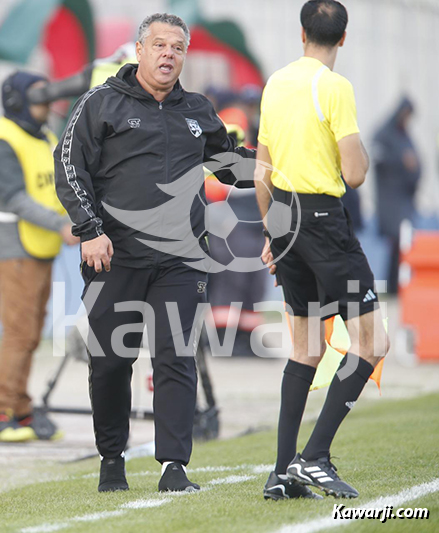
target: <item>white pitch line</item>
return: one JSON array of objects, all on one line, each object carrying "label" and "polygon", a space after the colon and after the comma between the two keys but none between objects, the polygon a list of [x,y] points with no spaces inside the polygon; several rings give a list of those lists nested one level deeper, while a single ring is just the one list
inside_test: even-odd
[{"label": "white pitch line", "polygon": [[[71,527],[72,523],[83,522],[90,522],[122,515],[127,513],[127,511],[140,509],[153,508],[161,506],[172,502],[173,498],[179,496],[195,495],[198,492],[168,492],[165,498],[158,499],[138,500],[132,501],[121,505],[119,510],[91,514],[73,517],[60,522],[49,524],[44,524],[37,526],[33,526],[21,529],[21,533],[50,533]],[[207,483],[208,487],[202,488],[201,493],[211,490],[210,487],[223,484],[232,484],[239,483],[254,479],[255,475],[233,475],[225,478],[217,478]],[[239,467],[211,467],[210,472],[222,472],[226,471],[247,469],[252,470],[259,470],[266,465],[242,465]],[[136,473],[142,475],[157,474],[150,472]],[[205,470],[201,469],[193,469],[192,472]]]},{"label": "white pitch line", "polygon": [[[264,473],[273,470],[273,465],[259,464],[261,465],[241,464],[243,465],[231,466],[212,466],[193,468],[187,468],[188,473],[216,473],[237,471],[244,470],[248,470],[255,474]],[[35,483],[61,482],[78,480],[79,479],[90,479],[99,478],[99,472],[94,472],[77,476],[73,475],[70,476],[49,478],[41,481],[36,481]],[[138,477],[157,476],[160,474],[159,470],[155,471],[145,471],[128,473],[128,477]]]},{"label": "white pitch line", "polygon": [[253,467],[252,468],[252,472],[255,474],[260,474],[270,472],[274,470],[274,464],[268,465],[264,464],[260,464]]},{"label": "white pitch line", "polygon": [[254,479],[255,479],[255,476],[244,475],[242,476],[238,476],[234,475],[236,476],[231,476],[224,478],[218,478],[211,481],[208,484],[212,486],[226,484],[231,484],[240,483]]},{"label": "white pitch line", "polygon": [[[227,466],[209,467],[201,467],[192,469],[190,468],[187,469],[188,473],[209,473],[224,472],[244,470],[244,469],[248,468],[252,470],[262,467],[265,467],[265,465],[242,465],[238,466],[232,467]],[[139,477],[158,476],[160,471],[140,471],[142,472],[127,473],[128,477]],[[98,478],[100,473],[96,472],[94,473],[87,474],[77,477],[76,479]]]},{"label": "white pitch line", "polygon": [[74,522],[90,522],[97,521],[103,519],[120,516],[126,513],[122,510],[116,510],[114,511],[108,511],[99,513],[95,513],[74,517],[68,520]]},{"label": "white pitch line", "polygon": [[227,472],[241,470],[245,469],[247,465],[240,465],[236,466],[214,466],[200,467],[193,469],[188,469],[189,472],[198,473],[206,473]]},{"label": "white pitch line", "polygon": [[141,509],[158,507],[167,503],[170,502],[169,498],[165,498],[161,500],[148,499],[150,500],[140,500],[132,501],[122,505],[121,506],[122,509]]},{"label": "white pitch line", "polygon": [[115,511],[111,511],[78,516],[68,519],[61,522],[49,524],[43,524],[38,526],[34,526],[21,529],[21,533],[48,533],[58,531],[70,527],[73,523],[82,522],[91,522],[99,520],[123,515],[126,512],[122,510],[117,510]]},{"label": "white pitch line", "polygon": [[[194,469],[188,468],[187,470],[189,474],[196,473],[211,473],[232,472],[246,470],[254,474],[260,474],[269,472],[273,469],[273,465],[259,464],[261,465],[252,465],[242,464],[244,465],[230,466],[219,466],[215,467],[213,466],[193,468]],[[140,472],[128,473],[128,477],[136,477],[159,476],[159,471],[142,471]],[[63,478],[59,481],[78,479],[99,478],[99,473],[96,472],[79,476],[79,477]]]},{"label": "white pitch line", "polygon": [[[359,506],[359,508],[384,508],[388,506],[398,507],[405,503],[416,500],[422,497],[439,491],[439,477],[431,482],[418,485],[400,492],[394,495],[384,496]],[[354,518],[350,519],[334,518],[330,516],[298,524],[289,525],[283,527],[276,533],[315,533],[322,530],[338,527],[349,524],[358,519]],[[349,504],[354,501],[349,499]],[[340,502],[340,500],[335,501]]]},{"label": "white pitch line", "polygon": [[70,524],[63,522],[64,523],[47,524],[43,524],[39,526],[35,526],[22,529],[21,532],[24,533],[48,533],[58,531],[65,528],[69,527]]}]

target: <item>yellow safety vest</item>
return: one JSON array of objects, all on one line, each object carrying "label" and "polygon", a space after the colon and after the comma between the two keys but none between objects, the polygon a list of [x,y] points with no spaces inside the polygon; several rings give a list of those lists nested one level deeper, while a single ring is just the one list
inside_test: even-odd
[{"label": "yellow safety vest", "polygon": [[[66,212],[59,201],[56,193],[54,181],[54,173],[53,150],[57,143],[56,135],[49,131],[45,132],[48,140],[39,139],[29,134],[14,122],[4,117],[0,117],[0,139],[6,141],[13,149],[19,161],[23,172],[27,194],[36,202],[51,210],[65,216]],[[26,252],[37,259],[52,259],[59,253],[62,242],[61,236],[57,232],[51,231],[19,218],[18,223],[18,229],[21,242]]]},{"label": "yellow safety vest", "polygon": [[92,88],[98,85],[105,83],[108,77],[115,76],[120,69],[127,63],[131,63],[138,64],[136,57],[129,57],[118,63],[110,62],[104,62],[100,63],[94,68],[92,72],[92,76],[90,86]]}]

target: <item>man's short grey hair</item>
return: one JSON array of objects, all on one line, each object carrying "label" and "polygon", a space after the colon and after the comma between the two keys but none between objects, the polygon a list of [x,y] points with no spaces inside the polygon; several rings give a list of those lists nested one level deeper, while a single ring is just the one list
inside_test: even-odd
[{"label": "man's short grey hair", "polygon": [[138,37],[138,41],[143,45],[145,39],[150,33],[150,25],[155,22],[167,24],[174,26],[179,27],[183,30],[185,37],[185,41],[186,49],[188,48],[190,41],[190,32],[188,27],[184,21],[179,17],[175,15],[166,13],[156,13],[149,16],[144,19],[139,28]]}]

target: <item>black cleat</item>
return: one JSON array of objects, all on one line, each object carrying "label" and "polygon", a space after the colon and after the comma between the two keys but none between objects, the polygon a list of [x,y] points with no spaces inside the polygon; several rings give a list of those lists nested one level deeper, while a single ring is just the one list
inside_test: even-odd
[{"label": "black cleat", "polygon": [[357,498],[359,495],[358,491],[345,482],[340,479],[336,472],[336,467],[330,461],[329,457],[320,458],[316,460],[308,461],[302,458],[298,453],[289,465],[287,469],[287,474],[288,478],[296,481],[304,485],[310,485],[318,488],[325,492],[327,495],[331,495],[337,498]]},{"label": "black cleat", "polygon": [[106,492],[123,491],[130,490],[126,479],[125,466],[125,460],[123,456],[120,456],[115,458],[104,458],[101,460],[100,475],[100,479],[98,489],[99,492]]},{"label": "black cleat", "polygon": [[195,492],[200,490],[200,486],[188,480],[185,469],[180,463],[173,462],[168,465],[159,482],[158,487],[159,492],[176,491]]},{"label": "black cleat", "polygon": [[307,487],[293,480],[291,481],[284,475],[277,475],[273,470],[270,474],[263,491],[264,499],[270,499],[276,500],[306,498],[319,500],[324,498],[316,494]]}]

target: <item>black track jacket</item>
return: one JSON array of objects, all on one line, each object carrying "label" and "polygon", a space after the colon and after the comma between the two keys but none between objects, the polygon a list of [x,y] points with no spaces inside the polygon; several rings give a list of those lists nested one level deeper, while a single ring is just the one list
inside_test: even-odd
[{"label": "black track jacket", "polygon": [[[136,78],[137,65],[127,64],[104,84],[89,90],[77,104],[64,133],[54,153],[56,187],[58,195],[74,224],[72,233],[80,237],[82,242],[92,239],[104,233],[112,240],[115,252],[112,263],[139,268],[163,264],[176,259],[145,245],[138,238],[153,240],[157,239],[124,224],[109,214],[101,202],[118,209],[134,211],[151,209],[166,203],[171,197],[157,186],[173,182],[215,155],[224,152],[234,152],[244,157],[255,158],[255,151],[236,146],[209,101],[201,94],[186,92],[178,81],[163,103],[158,102],[140,86]],[[190,222],[195,236],[202,236],[204,229],[204,204],[196,197],[190,211]],[[222,171],[216,175],[223,183],[234,184],[235,178],[230,171]],[[254,186],[253,182],[240,182],[238,186]],[[199,195],[204,199],[204,189]]]}]

